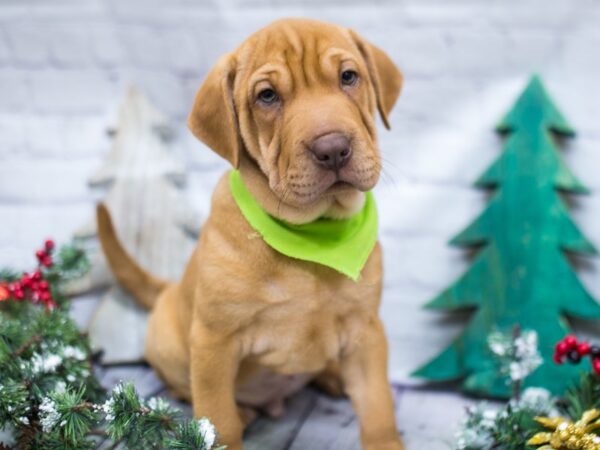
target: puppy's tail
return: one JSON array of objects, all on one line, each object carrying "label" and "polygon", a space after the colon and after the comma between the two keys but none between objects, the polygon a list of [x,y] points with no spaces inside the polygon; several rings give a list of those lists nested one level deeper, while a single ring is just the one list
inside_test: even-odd
[{"label": "puppy's tail", "polygon": [[146,271],[138,264],[134,260],[127,252],[122,245],[117,236],[108,210],[104,204],[101,203],[97,205],[97,222],[98,234],[104,254],[114,275],[121,285],[143,306],[148,309],[152,308],[161,291],[168,285],[167,281],[158,278]]}]

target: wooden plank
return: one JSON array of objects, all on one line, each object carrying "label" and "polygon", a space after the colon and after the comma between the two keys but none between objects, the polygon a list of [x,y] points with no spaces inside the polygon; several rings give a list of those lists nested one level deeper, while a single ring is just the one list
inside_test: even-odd
[{"label": "wooden plank", "polygon": [[191,404],[187,402],[176,399],[170,396],[166,387],[161,391],[152,396],[157,396],[166,399],[170,405],[180,410],[183,418],[193,418],[193,409]]},{"label": "wooden plank", "polygon": [[[278,421],[261,419],[248,430],[244,449],[251,450],[361,450],[358,424],[349,400],[333,399],[311,390],[304,390],[290,402],[290,409],[285,417]],[[396,400],[396,412],[398,427],[408,450],[448,450],[454,443],[454,435],[464,415],[466,407],[477,401],[456,393],[427,388],[395,388]],[[311,393],[312,408],[305,412],[305,418],[298,417],[298,406]],[[294,431],[294,425],[289,423],[291,414],[296,423]],[[284,439],[287,435],[289,442]]]},{"label": "wooden plank", "polygon": [[83,330],[87,329],[87,325],[94,313],[100,303],[100,296],[96,293],[92,293],[79,296],[71,302],[69,314],[71,318],[75,321],[80,329]]},{"label": "wooden plank", "polygon": [[287,401],[286,406],[288,411],[282,418],[275,420],[264,417],[260,418],[247,429],[244,438],[244,450],[279,450],[288,449],[296,437],[306,418],[314,408],[318,398],[317,392],[311,389],[305,389]]},{"label": "wooden plank", "polygon": [[455,433],[464,415],[466,407],[475,403],[474,399],[469,399],[459,394],[437,390],[429,390],[414,388],[400,388],[396,402],[396,419],[405,444],[408,450],[447,450],[453,446]]},{"label": "wooden plank", "polygon": [[[249,427],[245,434],[244,441],[244,450],[361,450],[358,425],[350,403],[347,399],[332,399],[308,387],[288,401],[286,414],[281,418],[276,420],[262,417]],[[456,393],[426,388],[395,388],[396,398],[396,413],[398,426],[408,450],[446,450],[452,446],[455,432],[464,414],[465,408],[477,402]],[[141,365],[101,368],[99,376],[104,387],[110,388],[120,381],[133,381],[142,397],[159,396],[166,398],[172,405],[182,410],[183,417],[193,417],[191,405],[171,398],[163,384],[149,367]]]},{"label": "wooden plank", "polygon": [[355,415],[348,399],[336,399],[320,394],[314,408],[304,422],[289,450],[360,450],[359,430]]},{"label": "wooden plank", "polygon": [[143,357],[147,327],[148,312],[118,285],[114,285],[106,292],[94,314],[89,327],[90,338],[93,348],[103,350],[102,362],[111,363],[138,363],[143,361]]}]

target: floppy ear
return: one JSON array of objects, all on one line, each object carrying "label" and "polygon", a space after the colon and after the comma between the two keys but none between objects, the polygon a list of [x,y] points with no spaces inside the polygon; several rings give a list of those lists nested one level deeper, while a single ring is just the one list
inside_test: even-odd
[{"label": "floppy ear", "polygon": [[400,71],[397,67],[384,51],[366,41],[355,32],[353,30],[349,30],[352,37],[366,63],[373,86],[375,91],[378,111],[386,128],[390,129],[389,122],[387,116],[391,111],[399,95],[403,81],[403,77]]},{"label": "floppy ear", "polygon": [[197,93],[190,113],[188,117],[188,126],[194,135],[221,156],[229,161],[234,167],[238,169],[241,149],[241,140],[233,96],[233,88],[236,66],[235,56],[231,53],[222,57],[210,72]]}]

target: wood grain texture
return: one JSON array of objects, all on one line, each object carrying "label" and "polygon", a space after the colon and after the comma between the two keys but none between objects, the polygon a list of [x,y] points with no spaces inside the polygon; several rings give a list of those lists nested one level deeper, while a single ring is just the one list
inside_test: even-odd
[{"label": "wood grain texture", "polygon": [[289,450],[301,450],[309,448],[317,448],[325,450],[360,450],[359,427],[350,403],[348,399],[334,399],[320,394],[314,408],[307,417]]},{"label": "wood grain texture", "polygon": [[600,307],[581,283],[567,260],[565,252],[594,254],[595,250],[570,217],[561,192],[576,194],[585,193],[586,189],[569,170],[562,160],[556,141],[557,135],[572,136],[574,132],[550,99],[539,78],[534,77],[513,107],[498,126],[498,131],[506,135],[502,156],[477,180],[477,186],[494,190],[489,205],[477,219],[452,241],[454,245],[479,249],[469,270],[458,281],[429,303],[427,307],[450,310],[474,308],[475,312],[463,334],[439,356],[417,371],[417,375],[433,380],[464,379],[463,388],[471,392],[498,397],[509,397],[510,391],[506,376],[499,373],[494,356],[488,349],[487,338],[494,330],[508,331],[518,324],[523,329],[535,330],[539,337],[539,347],[545,362],[525,381],[525,386],[542,386],[559,395],[577,379],[582,367],[553,364],[554,344],[570,331],[566,317],[600,318]]},{"label": "wood grain texture", "polygon": [[399,391],[396,397],[396,415],[398,426],[408,450],[448,450],[454,447],[455,442],[454,438],[467,407],[474,404],[475,400],[466,398],[456,393],[425,389],[396,387]]},{"label": "wood grain texture", "polygon": [[[246,430],[244,437],[244,450],[361,450],[358,434],[358,425],[350,403],[347,399],[333,399],[311,388],[306,388],[286,402],[286,415],[278,419],[261,417]],[[408,450],[447,450],[452,447],[455,431],[467,407],[475,402],[458,394],[422,388],[396,386],[396,414],[399,431],[402,435]],[[121,381],[132,381],[143,399],[158,395],[165,398],[174,406],[181,409],[184,417],[192,417],[192,411],[190,405],[171,398],[166,389],[149,366],[142,365],[130,365],[132,366],[99,368],[99,377],[103,385],[109,389]]]},{"label": "wood grain texture", "polygon": [[307,389],[300,394],[290,398],[286,404],[286,414],[279,419],[273,419],[262,417],[255,422],[246,430],[244,440],[244,446],[245,450],[283,449],[289,449],[296,440],[298,434],[303,427],[308,417],[314,409],[319,397],[315,390]]}]

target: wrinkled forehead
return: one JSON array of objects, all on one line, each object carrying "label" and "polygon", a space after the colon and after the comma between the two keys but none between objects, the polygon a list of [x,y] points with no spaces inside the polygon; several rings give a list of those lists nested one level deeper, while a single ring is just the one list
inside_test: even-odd
[{"label": "wrinkled forehead", "polygon": [[300,21],[279,22],[259,31],[249,38],[237,51],[239,76],[251,82],[255,78],[265,78],[274,79],[291,76],[295,84],[307,84],[316,83],[320,80],[330,78],[332,74],[337,74],[340,66],[345,63],[352,64],[358,68],[362,63],[361,55],[348,30],[333,25]]}]

